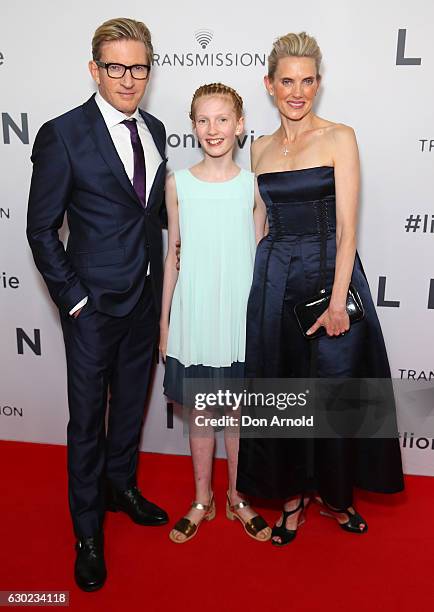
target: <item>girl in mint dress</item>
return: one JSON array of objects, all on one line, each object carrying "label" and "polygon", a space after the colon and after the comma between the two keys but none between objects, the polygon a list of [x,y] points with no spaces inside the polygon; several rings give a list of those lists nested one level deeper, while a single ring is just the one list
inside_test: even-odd
[{"label": "girl in mint dress", "polygon": [[[247,303],[252,280],[256,241],[262,237],[265,215],[263,201],[255,202],[256,187],[254,174],[238,167],[232,157],[236,137],[243,131],[242,100],[232,88],[219,83],[201,86],[193,96],[190,116],[204,155],[204,160],[192,168],[177,171],[167,179],[166,200],[169,223],[168,252],[165,265],[162,312],[160,323],[160,350],[166,363],[164,390],[168,398],[183,404],[183,382],[185,378],[244,378]],[[215,515],[215,504],[211,483],[215,439],[213,428],[201,428],[199,435],[190,429],[190,442],[195,478],[195,499],[188,513],[176,523],[169,537],[174,543],[184,543],[193,537],[203,519],[211,520]],[[249,535],[259,541],[268,541],[271,532],[265,521],[250,508],[248,503],[236,490],[236,473],[239,441],[237,436],[225,434],[225,442],[228,461],[229,490],[227,494],[226,513],[229,519],[239,519]],[[181,255],[180,272],[176,268],[176,243],[181,239]]]}]

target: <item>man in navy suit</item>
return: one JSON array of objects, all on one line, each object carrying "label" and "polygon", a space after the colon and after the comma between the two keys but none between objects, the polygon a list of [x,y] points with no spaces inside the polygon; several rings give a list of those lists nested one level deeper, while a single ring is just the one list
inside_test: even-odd
[{"label": "man in navy suit", "polygon": [[[102,527],[105,510],[125,511],[135,523],[143,525],[163,525],[169,520],[166,512],[144,498],[135,484],[138,448],[144,409],[156,347],[162,287],[162,226],[166,167],[164,126],[159,120],[137,108],[149,81],[153,53],[150,32],[144,24],[130,19],[115,19],[104,23],[96,30],[92,43],[93,60],[88,64],[99,91],[82,105],[44,124],[37,135],[32,152],[33,172],[29,200],[27,234],[36,264],[60,313],[67,358],[69,417],[67,434],[68,448],[69,504],[77,540],[75,570],[76,583],[86,592],[100,588],[106,580]],[[70,233],[66,251],[57,235],[66,211]],[[108,392],[110,398],[107,428],[105,422]]]}]

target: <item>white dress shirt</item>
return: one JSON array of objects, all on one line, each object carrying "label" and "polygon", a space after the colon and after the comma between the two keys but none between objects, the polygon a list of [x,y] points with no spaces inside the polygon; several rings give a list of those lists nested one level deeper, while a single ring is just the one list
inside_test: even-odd
[{"label": "white dress shirt", "polygon": [[[136,119],[140,139],[143,147],[145,160],[146,172],[146,186],[145,201],[147,203],[157,170],[162,160],[151,134],[145,122],[138,109],[129,117],[116,109],[103,98],[99,92],[95,95],[95,101],[99,108],[107,127],[117,152],[124,166],[127,176],[133,184],[134,168],[134,156],[129,129],[122,122],[126,119]],[[85,297],[68,312],[72,315],[87,303],[88,298]],[[149,275],[150,269],[148,264],[147,276]]]}]

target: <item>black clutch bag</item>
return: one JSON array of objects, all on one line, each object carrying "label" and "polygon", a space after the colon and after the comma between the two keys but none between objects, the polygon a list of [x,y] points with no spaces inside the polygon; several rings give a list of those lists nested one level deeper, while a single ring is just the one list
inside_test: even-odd
[{"label": "black clutch bag", "polygon": [[[331,296],[331,291],[325,291],[326,282],[327,240],[328,225],[327,220],[327,211],[322,201],[319,209],[320,239],[320,265],[317,295],[294,306],[294,313],[302,333],[308,339],[315,339],[327,333],[324,327],[320,327],[314,334],[308,335],[306,333],[323,313],[328,308]],[[350,284],[347,297],[346,309],[349,317],[351,325],[364,317],[364,308],[360,297],[354,285]]]},{"label": "black clutch bag", "polygon": [[[331,296],[331,292],[327,292],[323,289],[317,296],[299,303],[294,308],[294,313],[302,333],[308,339],[318,338],[326,333],[325,328],[321,326],[312,336],[306,333],[323,313],[328,308]],[[361,320],[364,316],[364,308],[360,297],[354,286],[350,284],[347,297],[346,309],[350,320],[351,325],[356,322]]]}]

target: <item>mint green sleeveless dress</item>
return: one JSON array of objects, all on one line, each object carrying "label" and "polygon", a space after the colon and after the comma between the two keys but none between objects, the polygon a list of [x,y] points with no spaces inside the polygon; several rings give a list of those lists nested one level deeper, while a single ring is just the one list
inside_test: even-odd
[{"label": "mint green sleeveless dress", "polygon": [[206,182],[195,177],[187,168],[174,173],[177,192],[181,242],[181,256],[180,269],[171,307],[164,388],[167,397],[182,404],[183,381],[186,377],[195,378],[244,377],[247,302],[251,286],[256,245],[253,216],[254,200],[254,174],[243,169],[233,179],[223,182]]}]

